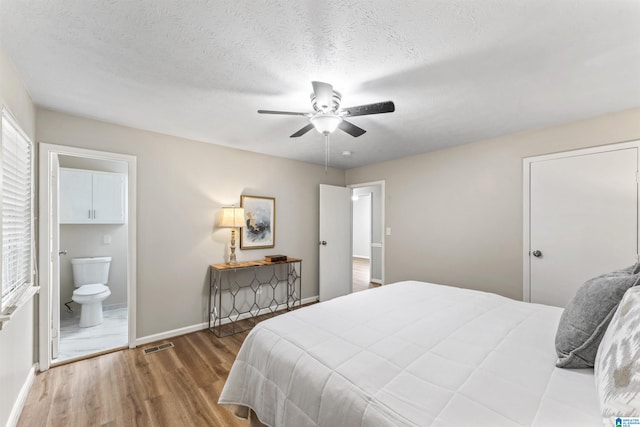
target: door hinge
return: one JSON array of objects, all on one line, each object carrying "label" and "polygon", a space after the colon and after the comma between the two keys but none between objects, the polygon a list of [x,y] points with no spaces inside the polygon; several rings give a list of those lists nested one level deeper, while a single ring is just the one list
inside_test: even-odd
[{"label": "door hinge", "polygon": [[636,171],[636,183],[640,183],[640,171]]},{"label": "door hinge", "polygon": [[52,328],[52,338],[57,338],[58,334],[58,332],[57,328],[53,327]]}]

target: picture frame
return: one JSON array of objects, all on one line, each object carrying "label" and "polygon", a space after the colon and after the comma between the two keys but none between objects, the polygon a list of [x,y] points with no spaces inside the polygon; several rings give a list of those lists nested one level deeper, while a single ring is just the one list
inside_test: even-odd
[{"label": "picture frame", "polygon": [[251,249],[274,248],[275,244],[276,226],[276,206],[274,197],[269,197],[246,195],[241,195],[241,199],[240,206],[245,210],[245,224],[242,228],[240,234],[240,250]]}]

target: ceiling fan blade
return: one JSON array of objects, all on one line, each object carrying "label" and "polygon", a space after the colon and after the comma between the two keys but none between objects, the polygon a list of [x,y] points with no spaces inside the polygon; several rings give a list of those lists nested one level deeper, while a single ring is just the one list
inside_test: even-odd
[{"label": "ceiling fan blade", "polygon": [[387,102],[382,102],[351,107],[341,109],[344,112],[346,112],[345,117],[349,117],[366,115],[395,112],[395,104],[391,101],[385,101]]},{"label": "ceiling fan blade", "polygon": [[342,120],[338,126],[340,129],[354,137],[358,137],[367,132],[363,129],[345,120]]},{"label": "ceiling fan blade", "polygon": [[309,113],[297,112],[282,111],[264,110],[258,110],[257,112],[260,114],[269,114],[286,115],[307,116],[308,114]]},{"label": "ceiling fan blade", "polygon": [[312,81],[313,90],[316,98],[316,103],[319,108],[324,111],[332,109],[333,103],[333,86],[327,83],[316,81]]},{"label": "ceiling fan blade", "polygon": [[290,136],[292,138],[299,137],[305,134],[309,131],[314,128],[314,125],[310,123],[296,132]]}]

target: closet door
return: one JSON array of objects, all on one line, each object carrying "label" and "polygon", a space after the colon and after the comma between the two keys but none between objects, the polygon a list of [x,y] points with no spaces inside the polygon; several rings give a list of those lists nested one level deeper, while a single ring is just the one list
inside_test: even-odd
[{"label": "closet door", "polygon": [[594,276],[631,265],[637,260],[638,244],[638,147],[598,152],[586,150],[569,153],[564,156],[545,156],[529,163],[530,193],[530,228],[529,243],[530,301],[564,307],[584,281]]}]

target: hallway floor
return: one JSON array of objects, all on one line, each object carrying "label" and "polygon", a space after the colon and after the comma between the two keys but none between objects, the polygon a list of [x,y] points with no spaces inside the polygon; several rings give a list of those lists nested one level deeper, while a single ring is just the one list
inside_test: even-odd
[{"label": "hallway floor", "polygon": [[370,263],[369,259],[353,257],[352,259],[353,273],[353,287],[352,291],[356,292],[380,286],[380,284],[370,282]]}]

